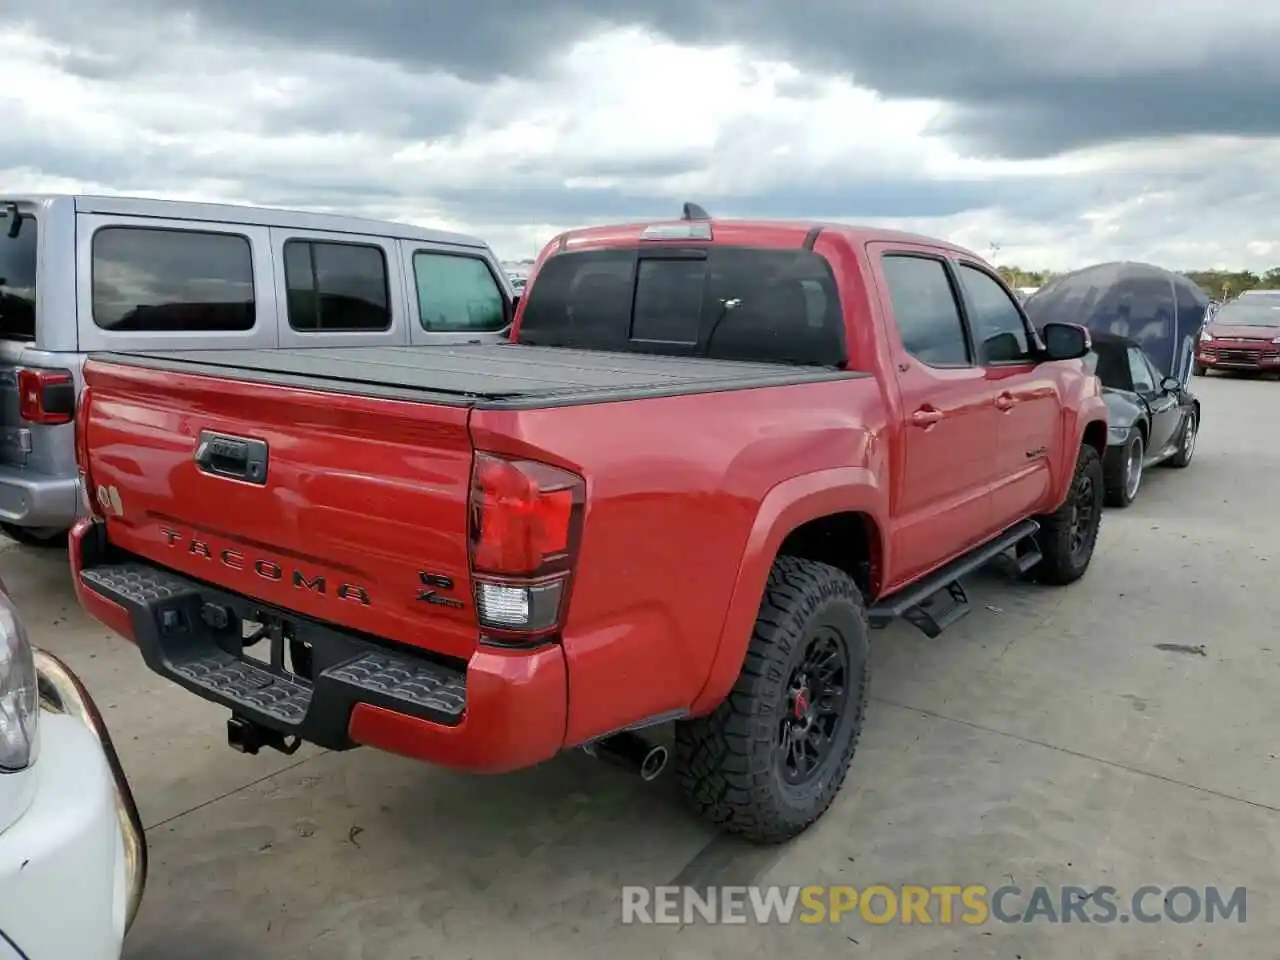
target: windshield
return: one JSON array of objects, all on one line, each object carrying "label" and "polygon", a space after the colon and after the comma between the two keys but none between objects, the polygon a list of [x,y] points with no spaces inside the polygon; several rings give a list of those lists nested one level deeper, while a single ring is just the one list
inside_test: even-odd
[{"label": "windshield", "polygon": [[35,339],[35,305],[37,226],[34,218],[24,217],[21,231],[16,238],[8,235],[10,223],[7,218],[0,221],[0,338],[29,341]]},{"label": "windshield", "polygon": [[1226,304],[1217,311],[1213,319],[1214,325],[1225,325],[1273,328],[1280,327],[1280,297],[1257,297],[1248,302],[1237,301]]}]

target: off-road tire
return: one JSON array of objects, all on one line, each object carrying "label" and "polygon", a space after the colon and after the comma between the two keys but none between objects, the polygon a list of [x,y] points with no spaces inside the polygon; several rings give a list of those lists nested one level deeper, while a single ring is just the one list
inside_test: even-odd
[{"label": "off-road tire", "polygon": [[58,548],[66,546],[69,530],[47,531],[43,528],[34,529],[0,521],[0,530],[10,538],[23,545],[42,548]]},{"label": "off-road tire", "polygon": [[1105,506],[1115,508],[1124,508],[1131,505],[1141,487],[1141,476],[1137,488],[1130,494],[1127,488],[1127,472],[1134,444],[1142,446],[1145,455],[1145,449],[1142,434],[1136,427],[1131,429],[1119,456],[1109,463],[1104,460],[1104,474]]},{"label": "off-road tire", "polygon": [[1185,442],[1187,432],[1193,425],[1198,437],[1199,427],[1199,413],[1193,410],[1188,417],[1184,419],[1184,423],[1178,435],[1178,448],[1176,453],[1166,461],[1167,465],[1174,468],[1186,468],[1192,461],[1195,450],[1194,440],[1189,451]]},{"label": "off-road tire", "polygon": [[[1081,578],[1087,569],[1095,548],[1100,527],[1105,495],[1105,481],[1101,458],[1096,449],[1086,443],[1081,446],[1068,495],[1061,506],[1054,513],[1038,517],[1040,529],[1037,535],[1037,544],[1042,554],[1042,560],[1030,572],[1033,579],[1045,584],[1064,585],[1072,583]],[[1071,546],[1073,506],[1074,499],[1087,481],[1091,485],[1093,502],[1092,527],[1087,539],[1087,546],[1077,552]]]},{"label": "off-road tire", "polygon": [[[869,630],[863,596],[851,577],[833,566],[784,555],[774,562],[741,672],[727,699],[708,715],[676,724],[675,763],[683,796],[702,817],[728,832],[758,843],[782,843],[802,833],[830,807],[845,779],[861,733],[869,683]],[[817,627],[836,624],[845,644],[847,697],[830,752],[819,764],[813,780],[795,787],[784,782],[777,763],[778,740],[791,674],[804,656]]]}]

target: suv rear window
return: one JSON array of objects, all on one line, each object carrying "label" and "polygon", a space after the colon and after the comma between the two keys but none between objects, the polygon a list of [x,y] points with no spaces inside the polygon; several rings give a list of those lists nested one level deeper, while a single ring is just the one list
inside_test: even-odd
[{"label": "suv rear window", "polygon": [[289,326],[298,331],[347,332],[385,331],[392,323],[388,269],[384,251],[377,245],[323,241],[289,240],[284,244],[284,268],[288,297]]},{"label": "suv rear window", "polygon": [[471,256],[420,251],[412,256],[420,320],[423,329],[432,332],[494,332],[501,329],[507,321],[505,300],[491,269],[484,260]]},{"label": "suv rear window", "polygon": [[18,237],[8,237],[9,221],[0,219],[0,338],[27,341],[35,340],[36,330],[36,294],[37,222],[33,217],[25,216]]},{"label": "suv rear window", "polygon": [[560,253],[546,260],[528,290],[518,340],[532,344],[830,366],[846,362],[842,314],[835,280],[825,259],[810,250],[719,246],[684,248],[665,246],[658,249],[615,249]]},{"label": "suv rear window", "polygon": [[117,331],[246,331],[254,328],[255,302],[251,245],[245,236],[227,233],[151,227],[105,227],[95,232],[92,242],[92,294],[94,322],[102,329]]}]

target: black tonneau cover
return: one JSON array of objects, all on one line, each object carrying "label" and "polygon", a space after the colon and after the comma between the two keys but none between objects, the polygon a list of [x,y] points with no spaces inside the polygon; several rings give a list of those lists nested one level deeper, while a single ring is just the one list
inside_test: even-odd
[{"label": "black tonneau cover", "polygon": [[115,363],[189,374],[347,394],[433,402],[447,405],[511,409],[592,403],[797,384],[862,377],[866,374],[830,368],[538,346],[509,343],[455,346],[337,347],[298,349],[193,350],[94,354],[95,358]]}]

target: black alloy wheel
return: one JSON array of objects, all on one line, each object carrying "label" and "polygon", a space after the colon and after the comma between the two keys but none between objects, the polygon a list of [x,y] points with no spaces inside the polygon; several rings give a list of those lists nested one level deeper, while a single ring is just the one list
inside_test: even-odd
[{"label": "black alloy wheel", "polygon": [[1070,527],[1070,549],[1073,557],[1079,557],[1085,549],[1091,546],[1091,537],[1094,532],[1094,518],[1097,507],[1097,498],[1093,476],[1085,475],[1078,478],[1072,493],[1072,505]]},{"label": "black alloy wheel", "polygon": [[848,702],[849,655],[845,639],[831,625],[823,625],[810,640],[785,689],[778,732],[777,766],[783,781],[790,786],[802,786],[822,773],[837,741]]}]

